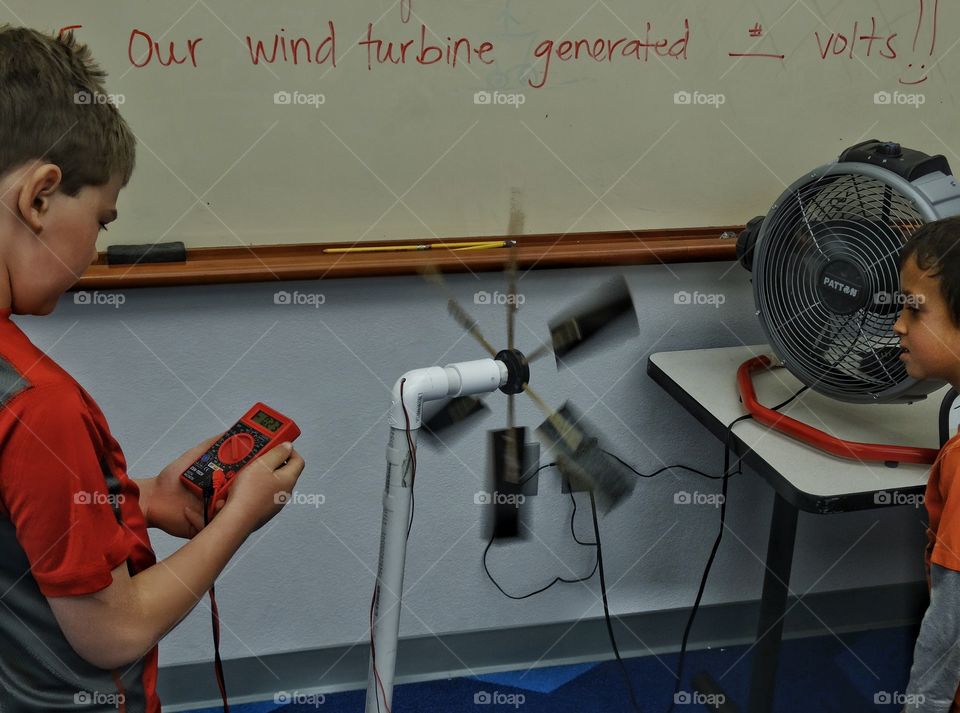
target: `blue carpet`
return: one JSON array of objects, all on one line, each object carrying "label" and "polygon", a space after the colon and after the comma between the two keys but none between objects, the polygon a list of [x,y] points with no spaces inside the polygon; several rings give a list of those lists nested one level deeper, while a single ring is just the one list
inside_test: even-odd
[{"label": "blue carpet", "polygon": [[542,693],[549,693],[595,667],[597,663],[580,664],[495,673],[478,676],[473,680],[504,686],[510,686],[514,688]]},{"label": "blue carpet", "polygon": [[[774,709],[779,713],[868,713],[901,710],[895,698],[905,690],[918,626],[904,627],[787,641],[782,645]],[[615,660],[517,671],[397,686],[391,713],[496,713],[512,711],[523,713],[632,713],[621,671]],[[697,672],[705,671],[718,680],[729,699],[746,712],[752,655],[746,646],[690,652],[686,659],[683,693],[674,713],[705,711],[690,681]],[[673,675],[679,658],[675,655],[630,658],[625,661],[642,713],[665,713],[673,696]],[[232,713],[363,713],[364,691],[349,691],[279,704],[272,702],[231,707]],[[218,713],[219,707],[195,712]]]}]

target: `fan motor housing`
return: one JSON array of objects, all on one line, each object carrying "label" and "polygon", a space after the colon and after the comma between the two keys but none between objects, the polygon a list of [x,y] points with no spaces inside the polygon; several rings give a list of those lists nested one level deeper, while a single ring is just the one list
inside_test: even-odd
[{"label": "fan motor housing", "polygon": [[[912,379],[900,360],[899,338],[891,331],[900,309],[899,257],[905,241],[925,223],[960,214],[960,190],[943,157],[932,157],[888,142],[867,142],[845,152],[842,158],[871,156],[870,162],[843,160],[817,168],[788,186],[757,228],[753,220],[751,234],[742,236],[741,262],[751,271],[758,318],[775,354],[794,375],[814,390],[840,400],[861,403],[915,402],[943,385],[941,381]],[[883,164],[896,153],[891,146],[898,148],[896,171]]]}]

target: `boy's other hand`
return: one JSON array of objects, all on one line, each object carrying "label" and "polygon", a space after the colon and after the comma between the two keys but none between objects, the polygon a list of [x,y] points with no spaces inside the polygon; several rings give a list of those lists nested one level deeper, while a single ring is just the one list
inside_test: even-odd
[{"label": "boy's other hand", "polygon": [[289,442],[275,447],[250,463],[237,474],[236,480],[227,493],[225,505],[219,500],[216,506],[225,508],[223,515],[239,519],[240,526],[249,532],[255,531],[277,514],[288,500],[305,465],[304,460]]},{"label": "boy's other hand", "polygon": [[146,490],[146,517],[148,526],[158,528],[174,536],[185,538],[191,538],[203,528],[203,516],[201,499],[183,483],[180,477],[182,473],[213,445],[223,434],[218,434],[189,449],[168,465],[154,478],[149,481],[151,485],[144,489],[141,484],[141,491]]}]

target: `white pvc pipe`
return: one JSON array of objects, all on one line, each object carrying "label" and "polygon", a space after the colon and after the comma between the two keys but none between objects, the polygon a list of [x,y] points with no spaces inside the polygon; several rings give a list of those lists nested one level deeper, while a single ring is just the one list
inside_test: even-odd
[{"label": "white pvc pipe", "polygon": [[391,710],[406,551],[406,537],[411,505],[411,462],[407,437],[408,420],[411,440],[415,446],[422,419],[422,408],[425,401],[449,397],[492,392],[507,382],[507,369],[503,363],[491,358],[414,370],[403,375],[394,386],[392,408],[389,415],[390,435],[386,451],[387,463],[386,483],[383,498],[383,511],[370,661],[365,709],[366,713],[386,713]]}]

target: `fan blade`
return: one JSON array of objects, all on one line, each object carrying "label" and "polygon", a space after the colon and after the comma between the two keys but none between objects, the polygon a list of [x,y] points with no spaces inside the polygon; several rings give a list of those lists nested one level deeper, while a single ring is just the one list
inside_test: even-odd
[{"label": "fan blade", "polygon": [[489,343],[481,332],[477,323],[453,297],[448,299],[448,311],[457,323],[473,336],[476,341],[489,353],[491,357],[495,357],[497,352]]},{"label": "fan blade", "polygon": [[551,408],[528,384],[524,384],[524,391],[538,406],[545,414],[548,420],[552,423],[557,434],[564,439],[571,450],[575,450],[578,446],[583,437],[576,429],[574,425],[563,418],[563,416]]},{"label": "fan blade", "polygon": [[548,343],[544,343],[531,352],[527,357],[527,363],[529,364],[545,356],[553,353],[553,349],[552,345]]},{"label": "fan blade", "polygon": [[586,343],[602,335],[624,339],[634,336],[639,330],[635,309],[625,279],[621,276],[601,288],[597,293],[563,315],[551,321],[549,325],[554,354],[560,367],[563,360],[575,351],[579,352]]},{"label": "fan blade", "polygon": [[507,269],[508,295],[506,307],[507,311],[507,350],[513,350],[515,341],[515,314],[518,308],[517,301],[517,253],[516,242],[509,248],[510,252]]},{"label": "fan blade", "polygon": [[423,426],[425,433],[437,440],[443,440],[456,439],[459,434],[460,428],[467,421],[473,421],[490,410],[483,400],[474,396],[461,396],[449,400],[444,403],[428,418],[424,419]]},{"label": "fan blade", "polygon": [[[567,403],[552,418],[548,417],[537,429],[537,433],[548,447],[554,451],[558,470],[567,477],[573,489],[588,489],[593,493],[602,510],[608,512],[621,503],[632,493],[636,483],[634,475],[628,468],[609,454],[600,446],[598,437],[592,434],[597,432],[571,404]],[[578,437],[572,440],[561,429],[570,427]]]},{"label": "fan blade", "polygon": [[486,339],[480,330],[476,321],[459,303],[449,290],[439,270],[433,265],[424,265],[418,269],[423,277],[444,291],[448,298],[448,311],[457,323],[467,331],[491,356],[495,357],[497,353]]},{"label": "fan blade", "polygon": [[523,485],[515,474],[526,473],[530,468],[524,445],[527,436],[525,428],[488,431],[488,482],[491,490],[486,495],[487,515],[484,519],[483,539],[524,537],[529,528],[524,526],[526,511],[524,504],[525,498],[522,493]]}]

